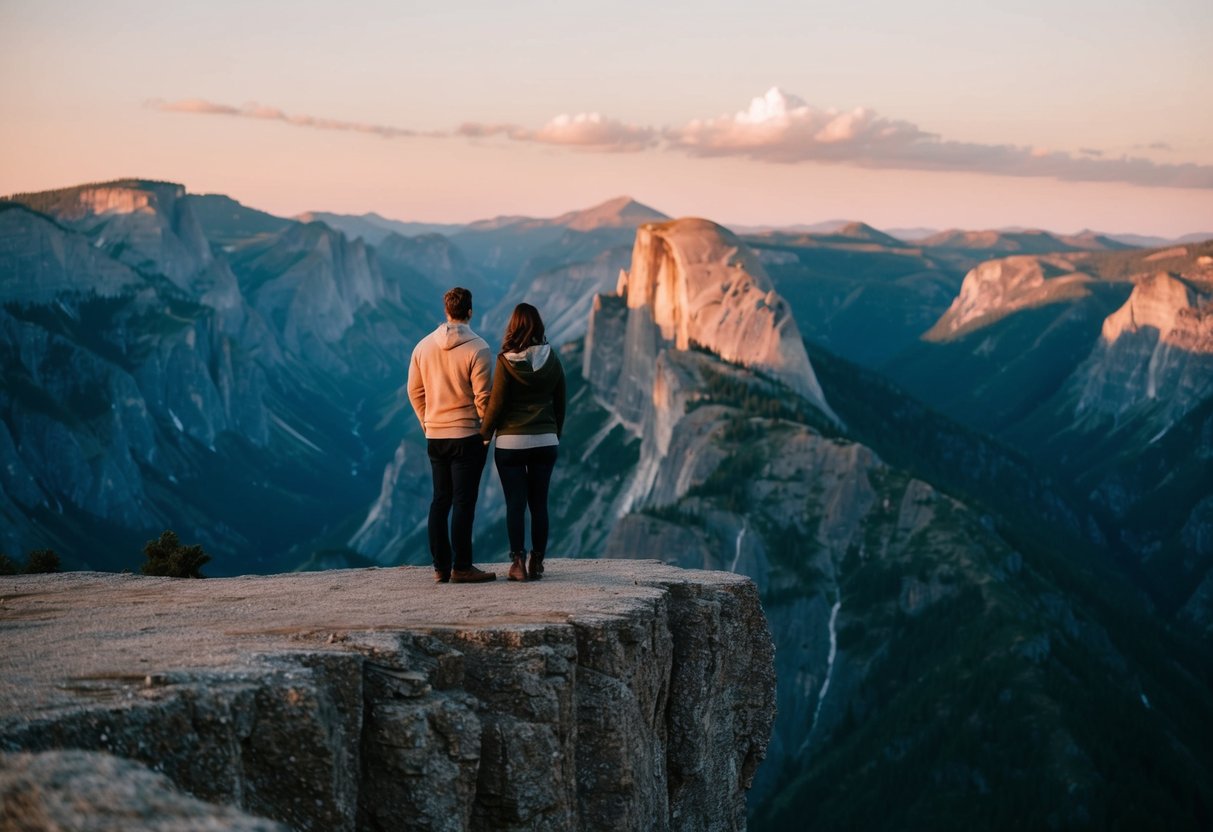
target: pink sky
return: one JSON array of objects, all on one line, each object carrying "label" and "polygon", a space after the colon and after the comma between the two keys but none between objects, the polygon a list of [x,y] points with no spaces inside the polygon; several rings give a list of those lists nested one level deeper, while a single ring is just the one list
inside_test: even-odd
[{"label": "pink sky", "polygon": [[1209,95],[1205,46],[1213,32],[1213,14],[1206,3],[1172,0],[1149,9],[1081,0],[1062,8],[1035,0],[1005,12],[931,0],[910,13],[897,4],[861,2],[848,9],[793,10],[772,1],[743,12],[713,0],[692,17],[630,1],[559,10],[527,1],[509,5],[470,2],[422,11],[379,2],[356,3],[338,15],[320,3],[213,4],[202,10],[122,0],[98,9],[51,1],[9,0],[0,11],[0,194],[129,176],[168,179],[288,216],[307,210],[372,211],[404,220],[465,221],[500,214],[553,215],[626,193],[670,214],[706,216],[728,224],[806,223],[835,218],[861,219],[878,226],[989,227],[1012,225],[1174,235],[1213,228],[1213,108],[1195,106]]}]

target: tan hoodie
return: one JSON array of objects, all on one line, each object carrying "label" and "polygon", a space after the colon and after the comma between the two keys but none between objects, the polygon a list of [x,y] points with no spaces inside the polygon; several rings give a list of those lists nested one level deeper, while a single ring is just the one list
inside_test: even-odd
[{"label": "tan hoodie", "polygon": [[454,439],[478,434],[490,395],[491,354],[487,343],[466,324],[447,321],[419,342],[412,354],[409,366],[407,389],[410,401],[428,439]]}]

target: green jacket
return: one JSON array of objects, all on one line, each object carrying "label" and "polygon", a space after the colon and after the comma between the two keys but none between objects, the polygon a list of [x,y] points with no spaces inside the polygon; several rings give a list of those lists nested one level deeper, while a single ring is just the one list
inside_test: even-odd
[{"label": "green jacket", "polygon": [[488,440],[494,433],[531,435],[549,433],[561,434],[565,417],[566,393],[564,372],[556,352],[547,344],[540,344],[518,353],[500,353],[497,358],[492,391],[481,429],[481,435]]}]

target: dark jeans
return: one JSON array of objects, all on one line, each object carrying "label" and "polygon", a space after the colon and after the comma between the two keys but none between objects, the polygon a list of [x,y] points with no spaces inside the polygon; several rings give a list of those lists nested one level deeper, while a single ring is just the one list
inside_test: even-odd
[{"label": "dark jeans", "polygon": [[[487,447],[477,433],[469,437],[457,439],[427,439],[427,448],[432,470],[433,494],[428,521],[429,542],[434,568],[445,573],[452,568],[452,551],[454,569],[469,569],[472,565],[472,530],[481,476],[487,456]],[[448,533],[448,515],[450,519],[450,528]]]},{"label": "dark jeans", "polygon": [[549,535],[548,496],[550,480],[558,455],[557,445],[528,449],[495,449],[495,462],[505,495],[507,530],[511,552],[525,552],[525,509],[530,506],[532,551],[545,555]]}]

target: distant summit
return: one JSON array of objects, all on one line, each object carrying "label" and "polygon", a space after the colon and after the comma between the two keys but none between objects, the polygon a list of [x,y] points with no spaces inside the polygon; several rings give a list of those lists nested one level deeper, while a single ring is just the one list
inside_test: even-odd
[{"label": "distant summit", "polygon": [[352,238],[360,238],[376,246],[392,233],[408,237],[437,233],[451,236],[463,233],[479,233],[504,231],[523,232],[544,229],[591,231],[603,228],[634,228],[646,222],[668,220],[668,216],[627,196],[620,196],[586,209],[571,211],[553,218],[539,218],[521,215],[505,215],[473,221],[465,224],[404,221],[387,218],[375,212],[353,215],[322,211],[307,211],[293,218],[301,222],[322,222]]},{"label": "distant summit", "polygon": [[635,227],[648,222],[667,221],[670,217],[627,196],[621,196],[587,209],[567,213],[553,220],[553,224],[562,225],[570,229],[580,231],[589,231],[599,228]]},{"label": "distant summit", "polygon": [[506,215],[474,222],[466,227],[468,231],[477,232],[495,231],[509,228],[513,230],[531,230],[545,228],[568,229],[578,231],[590,231],[602,228],[634,228],[647,222],[667,221],[670,217],[627,196],[620,196],[586,209],[571,211],[553,218],[536,218],[512,215]]}]

